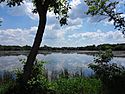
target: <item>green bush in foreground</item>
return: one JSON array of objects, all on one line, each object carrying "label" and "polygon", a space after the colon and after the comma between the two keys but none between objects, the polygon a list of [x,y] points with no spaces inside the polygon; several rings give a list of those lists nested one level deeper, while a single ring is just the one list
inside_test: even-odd
[{"label": "green bush in foreground", "polygon": [[34,63],[34,67],[32,71],[32,77],[27,83],[23,83],[23,79],[22,75],[23,71],[17,73],[17,75],[16,80],[13,85],[12,81],[13,81],[12,79],[7,81],[8,77],[9,76],[4,76],[7,77],[4,83],[0,85],[0,94],[125,94],[125,68],[122,66],[118,66],[117,64],[108,62],[112,60],[113,55],[110,49],[106,51],[101,53],[97,55],[97,57],[94,62],[95,62],[94,64],[90,64],[89,67],[95,71],[95,78],[93,77],[84,77],[78,76],[70,77],[67,73],[55,80],[50,81],[46,78],[45,73],[45,71],[43,65],[46,62],[41,62],[37,61]]},{"label": "green bush in foreground", "polygon": [[[11,88],[13,88],[14,85],[15,84],[13,79],[13,76],[11,72],[7,72],[7,71],[5,71],[3,72],[3,75],[0,75],[0,94],[5,94],[6,93],[7,94],[8,91],[9,91]],[[9,93],[8,93],[9,94]]]},{"label": "green bush in foreground", "polygon": [[42,62],[36,61],[34,65],[34,67],[32,71],[32,76],[31,80],[29,80],[27,84],[23,83],[22,74],[22,72],[18,72],[17,74],[17,78],[15,82],[15,84],[13,88],[9,88],[8,91],[9,92],[11,93],[4,93],[7,94],[100,94],[101,90],[101,81],[94,78],[80,77],[69,77],[71,76],[66,77],[64,76],[52,81],[49,81],[46,77],[44,73],[45,73],[44,70],[45,72],[43,65],[46,62]]},{"label": "green bush in foreground", "polygon": [[1,84],[0,85],[0,94],[4,94],[8,92],[8,91],[12,86],[13,82],[12,81],[8,81],[8,82]]},{"label": "green bush in foreground", "polygon": [[[23,78],[23,74],[22,76],[23,72],[24,71],[19,71],[17,72],[16,87],[17,91],[14,92],[17,94],[46,94],[47,90],[47,84],[49,83],[47,78],[45,77],[43,64],[46,62],[35,61],[34,66],[32,72],[32,76],[30,80],[26,83],[24,83]],[[23,62],[24,64],[24,61]]]},{"label": "green bush in foreground", "polygon": [[100,94],[101,90],[101,81],[98,80],[93,78],[78,77],[70,77],[68,78],[60,78],[55,81],[51,82],[51,86],[49,88],[54,90],[55,91],[57,92],[54,94]]},{"label": "green bush in foreground", "polygon": [[90,64],[89,67],[95,71],[95,74],[97,78],[101,80],[103,88],[103,93],[106,94],[125,94],[125,67],[124,67],[120,65],[118,65],[114,63],[110,63],[109,60],[110,62],[113,56],[112,52],[111,50],[107,50],[107,51],[99,53],[96,59],[95,60],[95,64]]}]

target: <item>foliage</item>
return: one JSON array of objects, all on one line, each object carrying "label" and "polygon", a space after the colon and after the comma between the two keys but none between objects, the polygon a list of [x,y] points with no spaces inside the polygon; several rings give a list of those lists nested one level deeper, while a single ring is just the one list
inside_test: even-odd
[{"label": "foliage", "polygon": [[[111,44],[113,45],[109,44],[102,44],[97,46],[98,50],[104,50],[104,51],[108,49],[110,49],[114,50],[115,49],[115,45]],[[118,46],[119,46],[119,45],[118,44]]]},{"label": "foliage", "polygon": [[[46,77],[45,77],[43,64],[46,62],[41,62],[36,60],[34,64],[32,72],[32,76],[30,80],[26,83],[24,83],[23,78],[23,71],[19,71],[17,72],[16,87],[17,90],[16,93],[21,94],[21,93],[26,94],[35,94],[36,91],[37,93],[38,94],[47,94],[44,92],[47,92],[47,85],[48,81]],[[24,60],[23,62],[25,63]]]},{"label": "foliage", "polygon": [[[63,76],[59,76],[61,77],[55,80],[51,81],[50,81],[46,78],[44,66],[43,68],[43,64],[46,62],[43,62],[35,61],[35,63],[32,73],[33,71],[32,75],[32,79],[29,80],[27,84],[23,83],[22,75],[23,71],[18,71],[17,74],[16,84],[14,88],[14,90],[17,90],[13,92],[15,93],[13,94],[37,94],[35,93],[40,94],[92,94],[90,93],[96,94],[100,94],[101,90],[101,84],[100,80],[98,80],[94,78],[80,77],[81,76],[77,77],[69,77],[71,76],[66,77],[65,75]],[[21,87],[22,86],[24,87]]]},{"label": "foliage", "polygon": [[0,77],[0,94],[7,94],[10,89],[13,88],[15,83],[14,82],[13,76],[11,72],[8,72],[4,71],[2,76],[1,74]]},{"label": "foliage", "polygon": [[120,15],[124,13],[119,13],[115,11],[116,7],[116,5],[120,2],[115,1],[111,2],[110,0],[85,0],[85,1],[88,6],[88,12],[87,10],[86,14],[89,14],[93,16],[98,15],[103,15],[107,17],[109,17],[109,21],[112,21],[113,19],[114,23],[115,28],[116,28],[121,31],[122,31],[123,34],[125,34],[125,21],[124,17],[123,17]]},{"label": "foliage", "polygon": [[9,89],[13,87],[14,83],[13,81],[8,81],[5,83],[0,84],[0,94],[8,94],[6,93],[10,90]]},{"label": "foliage", "polygon": [[49,11],[54,11],[55,15],[58,15],[58,17],[57,17],[59,20],[61,27],[63,25],[67,25],[67,18],[69,17],[67,13],[68,13],[69,9],[71,9],[70,5],[69,4],[68,0],[53,0],[56,2],[52,2],[54,1],[52,0],[51,4],[49,6]]},{"label": "foliage", "polygon": [[112,57],[113,59],[113,54],[111,49],[109,49],[105,51],[101,51],[95,56],[98,58],[95,58],[94,62],[98,64],[107,64],[110,60],[111,62]]},{"label": "foliage", "polygon": [[97,78],[99,78],[102,82],[104,94],[124,94],[125,92],[124,90],[125,86],[125,68],[122,66],[118,65],[114,63],[110,63],[109,60],[110,62],[113,56],[111,52],[111,50],[106,50],[108,51],[102,52],[101,53],[97,55],[97,57],[94,61],[95,63],[94,64],[90,64],[89,67],[94,70],[95,73]]},{"label": "foliage", "polygon": [[67,78],[63,77],[65,78],[60,78],[53,82],[51,86],[52,86],[51,88],[55,91],[57,92],[54,94],[100,94],[101,88],[101,82],[99,80],[92,78],[75,77],[71,77]]},{"label": "foliage", "polygon": [[[101,44],[96,46],[94,45],[87,46],[81,47],[54,47],[46,46],[46,45],[42,47],[39,48],[39,50],[48,51],[59,51],[72,50],[70,51],[77,50],[93,50],[91,51],[96,50],[103,50],[104,51],[108,49],[112,49],[114,51],[124,51],[125,49],[125,43],[120,43],[122,44]],[[0,51],[22,51],[31,50],[31,46],[26,45],[24,46],[10,46],[0,45]]]}]

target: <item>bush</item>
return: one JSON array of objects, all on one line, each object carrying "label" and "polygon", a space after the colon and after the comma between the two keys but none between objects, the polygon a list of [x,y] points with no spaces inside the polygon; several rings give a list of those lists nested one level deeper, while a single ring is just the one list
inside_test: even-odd
[{"label": "bush", "polygon": [[15,91],[15,94],[46,94],[47,90],[47,87],[48,81],[44,74],[44,69],[43,64],[46,62],[35,61],[32,72],[32,78],[26,83],[24,83],[23,78],[23,71],[18,71],[17,73],[16,86],[16,90],[18,91]]},{"label": "bush", "polygon": [[[22,78],[23,72],[24,71],[17,71],[17,75],[16,80],[14,85],[10,82],[11,83],[6,83],[5,86],[4,91],[7,90],[7,92],[3,92],[3,94],[100,94],[101,90],[101,81],[94,78],[84,77],[79,76],[71,77],[70,74],[69,76],[65,70],[65,73],[58,78],[58,79],[50,81],[46,78],[45,74],[45,70],[43,66],[43,64],[46,62],[42,62],[36,61],[34,64],[32,75],[31,81],[30,79],[27,83],[24,83],[23,80],[23,76]],[[1,92],[0,94],[2,94]]]},{"label": "bush", "polygon": [[99,78],[102,82],[104,94],[125,94],[125,89],[124,91],[125,87],[125,68],[122,66],[118,65],[114,63],[109,63],[109,62],[113,57],[112,51],[110,50],[106,50],[108,51],[102,52],[101,53],[96,56],[98,57],[94,60],[95,62],[95,64],[90,64],[89,67],[94,70],[95,73],[97,78]]},{"label": "bush", "polygon": [[13,74],[10,72],[4,71],[2,76],[1,74],[0,77],[0,94],[10,94],[7,92],[9,92],[12,87],[13,89],[15,82],[14,84]]},{"label": "bush", "polygon": [[68,78],[60,78],[53,82],[51,86],[53,86],[50,88],[54,90],[55,91],[57,92],[53,94],[100,94],[101,90],[101,84],[100,80],[99,80],[92,78],[75,77],[70,77]]},{"label": "bush", "polygon": [[[7,92],[11,89],[9,88],[12,88],[14,83],[11,81],[9,81],[0,85],[0,94],[10,94]],[[10,91],[10,93],[11,93],[11,92]]]},{"label": "bush", "polygon": [[[45,71],[43,66],[44,62],[40,62],[36,61],[36,62],[33,69],[32,79],[29,81],[28,82],[26,86],[21,88],[19,87],[23,84],[21,80],[22,80],[21,77],[22,73],[18,73],[17,79],[17,83],[18,87],[16,90],[21,91],[23,92],[16,92],[16,94],[23,94],[21,93],[26,94],[100,94],[101,88],[101,84],[100,80],[98,80],[94,78],[77,77],[72,77],[65,75],[64,75],[57,79],[52,81],[48,81],[48,79],[46,78],[44,73]],[[20,90],[21,89],[23,90]]]}]

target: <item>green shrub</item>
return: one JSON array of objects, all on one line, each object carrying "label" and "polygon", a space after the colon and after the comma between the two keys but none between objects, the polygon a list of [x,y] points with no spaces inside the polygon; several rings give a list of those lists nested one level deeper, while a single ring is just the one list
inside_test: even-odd
[{"label": "green shrub", "polygon": [[57,92],[54,94],[100,94],[101,88],[101,82],[99,80],[92,78],[77,77],[70,77],[68,78],[60,78],[55,81],[53,81],[50,87],[50,89],[54,90],[55,91]]},{"label": "green shrub", "polygon": [[[22,72],[18,72],[17,79],[17,85],[18,85],[16,90],[21,91],[23,92],[16,92],[16,94],[18,93],[19,94],[23,93],[24,94],[100,94],[101,88],[101,84],[100,80],[98,80],[94,78],[90,78],[80,77],[81,76],[77,77],[72,77],[65,75],[63,75],[59,78],[55,80],[51,81],[49,81],[46,77],[44,73],[45,73],[45,68],[44,70],[43,64],[46,62],[42,62],[36,61],[34,65],[32,77],[33,78],[29,81],[28,81],[27,85],[24,86],[21,80],[23,79],[21,79],[22,75]],[[22,86],[24,87],[21,87]]]},{"label": "green shrub", "polygon": [[32,74],[32,78],[26,83],[24,83],[23,78],[23,71],[19,71],[17,72],[16,87],[17,91],[15,91],[15,94],[46,94],[47,90],[47,86],[48,82],[47,78],[45,77],[43,64],[46,62],[38,61],[36,60],[33,67]]},{"label": "green shrub", "polygon": [[0,94],[6,94],[9,90],[9,89],[13,87],[13,83],[14,85],[13,81],[9,81],[5,83],[2,83],[0,86]]},{"label": "green shrub", "polygon": [[14,81],[12,72],[10,72],[4,71],[2,76],[1,74],[0,77],[0,94],[7,94],[10,88],[13,88],[14,84],[15,84]]},{"label": "green shrub", "polygon": [[[94,78],[84,77],[79,76],[71,77],[72,76],[68,75],[66,71],[65,72],[64,74],[60,76],[61,77],[55,80],[50,81],[46,78],[45,74],[45,70],[43,66],[43,65],[45,62],[36,61],[34,64],[34,66],[32,72],[32,78],[27,83],[23,83],[23,71],[18,70],[16,76],[17,74],[16,80],[14,85],[10,82],[5,84],[0,88],[3,93],[0,93],[1,94],[100,94],[101,90],[101,81]],[[3,88],[4,86],[4,90],[1,89]],[[4,91],[8,91],[7,92],[3,92]]]},{"label": "green shrub", "polygon": [[113,57],[112,51],[110,50],[106,50],[108,51],[102,52],[100,53],[94,61],[95,61],[95,64],[90,64],[89,67],[94,70],[95,73],[97,78],[98,78],[102,81],[103,89],[104,94],[125,94],[125,89],[124,91],[125,87],[125,68],[122,66],[118,65],[114,63],[109,63]]}]

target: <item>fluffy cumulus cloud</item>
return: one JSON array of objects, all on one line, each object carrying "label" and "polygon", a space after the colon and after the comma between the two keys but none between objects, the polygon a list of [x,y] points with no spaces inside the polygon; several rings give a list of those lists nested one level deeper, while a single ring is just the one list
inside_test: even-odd
[{"label": "fluffy cumulus cloud", "polygon": [[3,21],[4,19],[0,17],[0,21]]},{"label": "fluffy cumulus cloud", "polygon": [[85,0],[72,0],[72,2],[70,4],[72,9],[69,11],[69,15],[71,19],[82,18],[82,19],[86,17],[88,17],[84,12],[88,11],[87,10],[87,7],[84,1]]},{"label": "fluffy cumulus cloud", "polygon": [[107,43],[111,43],[111,44],[115,43],[113,44],[118,43],[123,43],[124,42],[124,38],[121,32],[117,31],[113,32],[115,31],[104,32],[100,30],[95,31],[97,32],[89,32],[77,33],[70,35],[69,36],[70,39],[72,40],[72,39],[76,40],[75,43],[75,44],[80,46],[81,44],[81,46],[84,45],[90,45],[94,44],[97,45]]},{"label": "fluffy cumulus cloud", "polygon": [[[113,32],[115,31],[104,32],[100,30],[98,30],[95,32],[80,32],[66,31],[68,30],[67,27],[64,31],[63,27],[61,30],[56,30],[56,28],[54,32],[52,29],[53,29],[53,26],[49,26],[51,27],[47,27],[47,29],[44,35],[43,42],[42,46],[43,45],[56,46],[83,46],[95,44],[96,45],[104,43],[122,43],[124,42],[124,38],[122,33],[118,31]],[[36,33],[37,27],[32,27],[29,29],[14,29],[0,30],[0,44],[7,45],[32,45],[35,33]]]},{"label": "fluffy cumulus cloud", "polygon": [[17,29],[19,28],[15,29],[10,29],[4,30],[0,30],[0,44],[7,45],[24,45],[28,44],[31,45],[33,41],[35,32],[36,31],[36,27],[33,27],[28,30],[26,29]]},{"label": "fluffy cumulus cloud", "polygon": [[45,33],[44,42],[48,44],[49,46],[49,44],[55,46],[65,46],[63,45],[68,46],[83,46],[88,45],[95,44],[95,45],[103,43],[117,43],[122,42],[120,43],[124,42],[124,39],[122,34],[120,33],[122,32],[114,31],[116,32],[111,31],[107,32],[104,32],[100,30],[98,30],[95,32],[77,32],[77,27],[73,28],[72,30],[67,27],[67,28],[64,29],[66,30],[63,29],[55,31],[49,31]]},{"label": "fluffy cumulus cloud", "polygon": [[8,8],[8,13],[14,16],[25,16],[25,15],[32,19],[33,20],[37,20],[38,19],[38,15],[33,13],[32,12],[33,8],[34,9],[33,3],[30,1],[24,1],[24,3],[20,6],[16,6],[12,8]]},{"label": "fluffy cumulus cloud", "polygon": [[[33,20],[38,20],[38,14],[33,14],[32,11],[34,8],[33,3],[27,0],[28,1],[24,1],[24,2],[21,6],[17,6],[12,8],[8,8],[8,11],[7,11],[10,15],[17,16],[27,16]],[[73,9],[69,10],[69,20],[76,20],[78,18],[82,20],[83,18],[87,17],[87,15],[83,13],[87,10],[87,7],[84,2],[83,0],[72,0],[70,3],[70,4],[72,8]],[[56,18],[55,14],[52,12],[48,12],[47,14],[48,20],[47,24],[55,24],[53,23],[59,24],[57,19]],[[5,7],[5,3],[4,6],[1,7]]]},{"label": "fluffy cumulus cloud", "polygon": [[[70,4],[72,9],[70,10],[69,11],[69,24],[70,26],[70,21],[72,21],[71,25],[74,21],[75,22],[74,20],[79,19],[77,22],[80,20],[81,21],[83,21],[84,18],[89,17],[89,21],[92,22],[97,22],[99,20],[105,18],[101,16],[99,16],[91,17],[85,14],[85,12],[86,12],[88,8],[85,3],[84,0],[71,0]],[[19,15],[27,16],[33,20],[38,20],[38,14],[33,14],[32,11],[34,7],[32,2],[28,0],[26,0],[21,6],[17,6],[12,8],[8,8],[8,13],[15,16],[21,16]],[[47,24],[55,24],[59,25],[59,23],[57,19],[56,18],[55,14],[51,12],[48,12],[47,15],[48,19]],[[125,1],[123,0],[120,2],[122,3]],[[4,3],[2,7],[6,6],[5,5]]]},{"label": "fluffy cumulus cloud", "polygon": [[[84,1],[82,0],[72,0],[70,3],[72,8],[69,12],[68,26],[66,26],[60,27],[59,21],[57,20],[55,15],[53,14],[55,13],[49,12],[47,14],[47,23],[43,39],[43,41],[42,45],[57,46],[83,46],[95,44],[96,45],[104,43],[122,43],[124,42],[124,38],[121,32],[117,31],[101,31],[103,30],[103,26],[102,25],[102,29],[99,29],[92,32],[84,32],[87,31],[83,29],[84,26],[82,25],[89,23],[91,29],[91,27],[90,23],[96,22],[101,19],[104,19],[104,17],[97,16],[92,18],[92,17],[86,15],[83,13],[87,10],[87,6],[86,6]],[[32,27],[29,27],[29,29],[18,28],[16,29],[1,29],[0,32],[0,44],[7,45],[32,45],[33,41],[37,28],[36,26]],[[31,2],[23,2],[25,3],[21,6],[16,7],[8,10],[8,13],[15,16],[21,16],[19,15],[27,16],[33,20],[38,20],[38,15],[32,13],[33,5]],[[113,24],[113,22],[108,22],[107,19],[102,21],[103,25],[108,26]],[[2,7],[4,7],[3,5]],[[10,11],[11,9],[11,13]]]}]

